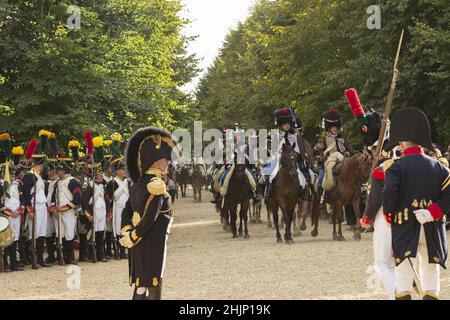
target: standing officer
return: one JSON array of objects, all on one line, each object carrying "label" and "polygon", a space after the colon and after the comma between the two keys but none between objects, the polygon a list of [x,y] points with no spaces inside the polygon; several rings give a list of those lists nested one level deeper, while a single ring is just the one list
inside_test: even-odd
[{"label": "standing officer", "polygon": [[[426,115],[418,109],[412,108],[404,108],[395,113],[392,119],[391,132],[391,138],[387,148],[388,150],[399,144],[403,151],[403,157],[395,162],[386,173],[383,195],[383,206],[387,219],[391,222],[393,251],[396,265],[395,271],[396,299],[410,300],[413,287],[413,280],[417,269],[420,280],[424,300],[438,299],[440,288],[440,273],[439,264],[444,268],[447,258],[447,245],[445,228],[444,215],[450,213],[450,172],[438,161],[424,154],[423,148],[432,149],[430,127]],[[413,267],[418,256],[418,269]]]},{"label": "standing officer", "polygon": [[167,236],[172,220],[172,212],[170,196],[162,179],[162,175],[167,175],[169,162],[172,158],[172,151],[176,151],[176,146],[169,133],[162,129],[150,127],[138,130],[128,142],[126,153],[126,164],[130,178],[134,183],[130,193],[130,197],[122,213],[122,232],[121,244],[129,249],[129,279],[130,285],[135,285],[133,300],[161,300],[161,288],[166,255],[166,246]]}]

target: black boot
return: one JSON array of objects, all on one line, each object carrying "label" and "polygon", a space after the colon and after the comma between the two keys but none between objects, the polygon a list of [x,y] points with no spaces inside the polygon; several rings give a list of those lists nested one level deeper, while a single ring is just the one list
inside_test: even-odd
[{"label": "black boot", "polygon": [[45,237],[40,237],[36,239],[36,248],[37,260],[38,264],[42,267],[49,267],[51,266],[47,264],[44,259],[44,247]]},{"label": "black boot", "polygon": [[146,300],[146,293],[140,294],[137,293],[137,287],[135,287],[133,295],[132,300]]},{"label": "black boot", "polygon": [[16,241],[8,247],[8,252],[10,263],[10,267],[11,271],[22,271],[24,270],[23,267],[19,266],[19,264],[17,260],[17,253],[18,241]]},{"label": "black boot", "polygon": [[21,252],[21,256],[22,262],[24,265],[31,265],[31,252],[32,240],[26,240],[24,243],[23,248],[23,252]]},{"label": "black boot", "polygon": [[264,194],[264,198],[267,199],[271,197],[272,191],[272,183],[268,182],[266,186],[265,192]]},{"label": "black boot", "polygon": [[9,273],[11,271],[9,262],[8,261],[8,248],[4,248],[6,249],[0,249],[1,250],[3,250],[3,265],[4,271],[5,273]]},{"label": "black boot", "polygon": [[113,233],[111,232],[106,232],[106,236],[105,241],[106,247],[105,258],[109,260],[110,259],[113,257],[112,246],[113,237]]},{"label": "black boot", "polygon": [[117,235],[116,240],[120,255],[119,253],[120,260],[121,259],[128,259],[128,254],[127,256],[126,248],[120,245],[119,241],[120,237],[118,236]]},{"label": "black boot", "polygon": [[97,231],[95,234],[96,248],[97,260],[101,262],[107,262],[109,261],[105,258],[104,239],[104,231]]},{"label": "black boot", "polygon": [[79,234],[79,245],[80,243],[79,250],[79,262],[83,262],[87,260],[87,235],[85,234]]},{"label": "black boot", "polygon": [[78,265],[77,264],[74,258],[73,240],[69,240],[71,241],[66,241],[66,255],[67,257],[66,264]]},{"label": "black boot", "polygon": [[395,300],[412,300],[412,297],[410,292],[404,292],[406,293],[396,295],[395,298]]},{"label": "black boot", "polygon": [[53,264],[57,261],[56,258],[55,254],[56,250],[55,243],[56,236],[54,234],[53,236],[45,238],[45,241],[47,249],[47,253],[48,255],[45,261],[45,262],[49,264]]},{"label": "black boot", "polygon": [[217,192],[213,192],[213,198],[210,202],[214,204],[218,203],[219,199],[218,200],[219,196],[219,193]]}]

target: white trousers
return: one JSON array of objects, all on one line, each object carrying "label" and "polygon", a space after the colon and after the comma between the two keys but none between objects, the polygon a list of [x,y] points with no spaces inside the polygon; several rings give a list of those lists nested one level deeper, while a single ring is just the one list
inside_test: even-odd
[{"label": "white trousers", "polygon": [[11,227],[12,228],[14,237],[14,241],[18,241],[20,236],[21,217],[22,216],[19,216],[14,218],[12,217],[8,217]]},{"label": "white trousers", "polygon": [[374,259],[374,268],[381,280],[389,300],[395,300],[395,262],[393,257],[391,228],[384,216],[382,208],[377,214],[374,223],[373,243]]},{"label": "white trousers", "polygon": [[[415,268],[419,275],[421,281],[420,286],[423,292],[429,292],[435,295],[439,295],[440,289],[440,264],[432,264],[428,262],[428,255],[424,230],[423,226],[421,226],[417,256],[417,258],[410,258]],[[396,291],[398,295],[405,292],[413,292],[413,287],[414,273],[407,258],[400,265],[395,268],[396,286]]]},{"label": "white trousers", "polygon": [[106,208],[100,207],[102,208],[95,208],[94,216],[95,222],[95,232],[101,231],[105,231],[106,225]]},{"label": "white trousers", "polygon": [[[72,209],[61,214],[61,224],[59,228],[61,231],[61,237],[65,238],[68,242],[69,241],[73,240],[75,236],[76,224],[76,220],[75,211]],[[58,220],[56,216],[53,219],[56,230],[57,237],[59,237],[58,232]]]},{"label": "white trousers", "polygon": [[120,236],[121,224],[121,217],[124,206],[122,206],[114,204],[113,215],[113,225],[114,223],[113,230],[112,230],[115,234],[115,236]]},{"label": "white trousers", "polygon": [[[36,203],[35,212],[35,228],[36,226],[35,233],[35,237],[37,238],[41,237],[45,237],[47,233],[47,225],[48,215],[46,202],[42,204]],[[32,230],[33,222],[32,218],[27,220],[28,228],[28,233],[29,239],[32,239]]]}]

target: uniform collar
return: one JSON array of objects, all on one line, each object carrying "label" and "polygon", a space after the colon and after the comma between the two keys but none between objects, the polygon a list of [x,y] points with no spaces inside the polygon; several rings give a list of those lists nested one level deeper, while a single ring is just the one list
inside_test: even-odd
[{"label": "uniform collar", "polygon": [[144,173],[147,175],[154,175],[158,177],[159,178],[161,178],[161,170],[155,168],[151,168],[149,169]]},{"label": "uniform collar", "polygon": [[419,147],[411,147],[409,148],[408,148],[403,151],[403,155],[406,156],[413,155],[417,155],[424,154],[424,152],[423,148]]}]

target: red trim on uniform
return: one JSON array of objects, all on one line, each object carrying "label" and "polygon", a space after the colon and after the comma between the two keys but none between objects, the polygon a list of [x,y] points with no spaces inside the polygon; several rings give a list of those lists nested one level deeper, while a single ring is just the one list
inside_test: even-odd
[{"label": "red trim on uniform", "polygon": [[376,180],[383,181],[385,178],[385,174],[384,170],[377,168],[375,168],[373,172],[373,176]]},{"label": "red trim on uniform", "polygon": [[385,220],[386,220],[388,224],[391,224],[392,222],[391,218],[388,214],[384,213]]},{"label": "red trim on uniform", "polygon": [[81,189],[79,188],[77,188],[73,190],[72,194],[81,193]]},{"label": "red trim on uniform", "polygon": [[428,207],[428,209],[433,217],[435,221],[441,218],[444,214],[442,210],[441,209],[438,204],[434,203]]},{"label": "red trim on uniform", "polygon": [[403,153],[404,156],[415,155],[424,154],[424,152],[423,148],[419,147],[411,147],[409,148],[404,150]]},{"label": "red trim on uniform", "polygon": [[104,199],[106,200],[110,200],[110,198],[108,194],[106,193],[105,192]]}]

